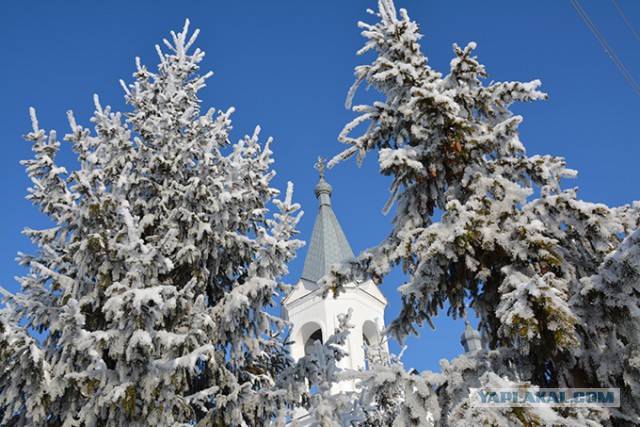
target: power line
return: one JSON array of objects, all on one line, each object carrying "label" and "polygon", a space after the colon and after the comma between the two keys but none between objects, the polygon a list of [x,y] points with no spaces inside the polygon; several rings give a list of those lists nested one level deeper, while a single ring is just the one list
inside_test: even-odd
[{"label": "power line", "polygon": [[640,87],[619,58],[612,47],[598,29],[594,22],[590,18],[579,2],[579,0],[570,0],[572,4],[578,13],[607,54],[630,85],[636,94],[640,97]]},{"label": "power line", "polygon": [[630,23],[626,16],[618,5],[615,0],[611,0],[614,5],[621,16],[625,22],[627,26],[634,35],[636,39],[640,42],[640,37],[633,27]]},{"label": "power line", "polygon": [[578,13],[607,54],[637,95],[640,96],[640,86],[626,68],[604,36],[600,32],[594,22],[590,18],[584,9],[583,9],[578,0],[570,0],[570,1]]}]

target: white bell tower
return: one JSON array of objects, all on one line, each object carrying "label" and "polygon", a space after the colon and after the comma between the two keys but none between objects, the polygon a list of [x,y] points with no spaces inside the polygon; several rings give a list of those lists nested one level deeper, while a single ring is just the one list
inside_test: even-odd
[{"label": "white bell tower", "polygon": [[[332,187],[326,182],[320,165],[320,179],[314,190],[319,203],[319,207],[307,253],[301,278],[294,289],[283,302],[283,317],[292,323],[291,337],[294,342],[291,347],[291,354],[296,359],[304,356],[310,346],[318,340],[322,342],[334,333],[339,324],[338,316],[352,310],[351,324],[355,325],[351,332],[345,345],[345,350],[349,355],[340,361],[340,367],[351,369],[366,369],[364,345],[382,345],[386,351],[386,340],[381,339],[381,333],[384,328],[384,311],[388,301],[374,283],[370,280],[364,282],[354,281],[345,286],[345,291],[336,298],[330,295],[324,300],[317,283],[328,272],[331,265],[354,257],[353,252],[332,209],[331,202]],[[355,389],[355,384],[342,383],[336,386],[336,392]]]}]

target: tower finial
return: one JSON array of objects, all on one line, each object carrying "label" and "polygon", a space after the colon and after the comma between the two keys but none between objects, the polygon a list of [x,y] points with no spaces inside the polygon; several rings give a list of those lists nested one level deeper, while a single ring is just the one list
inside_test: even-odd
[{"label": "tower finial", "polygon": [[479,350],[483,348],[482,343],[482,338],[480,333],[476,329],[472,327],[465,312],[465,322],[466,326],[464,331],[461,337],[461,341],[460,341],[464,348],[465,352],[470,352],[475,350]]},{"label": "tower finial", "polygon": [[324,170],[326,166],[326,158],[322,156],[319,156],[317,161],[314,167],[320,173],[320,177],[324,179]]}]

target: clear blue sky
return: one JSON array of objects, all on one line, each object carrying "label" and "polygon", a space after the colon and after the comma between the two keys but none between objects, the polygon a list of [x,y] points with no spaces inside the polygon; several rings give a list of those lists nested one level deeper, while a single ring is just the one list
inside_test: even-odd
[{"label": "clear blue sky", "polygon": [[[99,93],[102,103],[125,109],[119,78],[131,82],[135,55],[152,69],[158,61],[153,47],[172,31],[181,29],[186,17],[202,32],[197,45],[207,53],[202,67],[216,73],[201,94],[204,106],[222,109],[235,106],[233,141],[261,125],[263,137],[274,136],[275,185],[283,190],[290,179],[296,184],[295,198],[307,212],[300,225],[301,237],[309,239],[317,208],[312,189],[318,176],[312,168],[318,155],[330,157],[343,149],[336,139],[339,132],[355,115],[343,108],[355,65],[371,62],[372,57],[356,57],[355,52],[364,44],[356,25],[359,20],[373,21],[365,10],[376,5],[374,1],[355,0],[209,1],[115,1],[110,2],[2,0],[0,4],[0,35],[4,43],[0,72],[1,199],[0,284],[13,291],[18,289],[13,277],[24,273],[14,261],[17,251],[33,252],[28,240],[20,234],[23,227],[43,227],[47,221],[24,198],[29,182],[18,160],[31,157],[30,146],[20,138],[30,130],[28,107],[36,107],[41,127],[67,133],[66,110],[73,109],[79,122],[87,126],[93,109],[92,94]],[[640,101],[567,0],[418,1],[396,0],[422,26],[423,48],[433,67],[445,72],[452,56],[451,43],[478,42],[477,54],[493,80],[541,80],[550,100],[514,107],[525,119],[519,133],[530,154],[553,154],[566,157],[570,167],[580,170],[579,178],[564,186],[579,186],[582,199],[618,206],[640,198],[638,171],[640,167]],[[387,197],[388,179],[377,175],[377,163],[372,155],[359,170],[353,161],[339,165],[326,175],[334,189],[333,204],[338,217],[355,252],[377,244],[387,234],[392,216],[382,216],[381,210]],[[583,6],[636,80],[640,82],[640,44],[609,0],[582,0]],[[437,331],[424,330],[419,339],[409,339],[404,364],[421,369],[438,369],[438,359],[454,357],[462,351],[458,340],[464,324],[439,318]],[[400,309],[396,289],[403,278],[394,274],[382,286],[391,303],[387,311],[387,321]],[[636,31],[640,33],[640,1],[616,0]],[[291,266],[290,283],[298,280],[306,249]],[[72,156],[67,155],[64,161],[73,166]],[[362,102],[372,95],[359,95]]]}]

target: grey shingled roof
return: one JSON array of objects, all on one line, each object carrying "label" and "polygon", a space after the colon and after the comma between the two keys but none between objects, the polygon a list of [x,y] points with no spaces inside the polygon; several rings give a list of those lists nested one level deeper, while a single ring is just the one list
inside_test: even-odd
[{"label": "grey shingled roof", "polygon": [[330,198],[332,190],[331,186],[321,176],[320,181],[314,189],[317,198],[319,202],[319,209],[314,226],[306,257],[301,278],[314,282],[316,282],[327,273],[331,265],[355,256],[332,209]]}]

